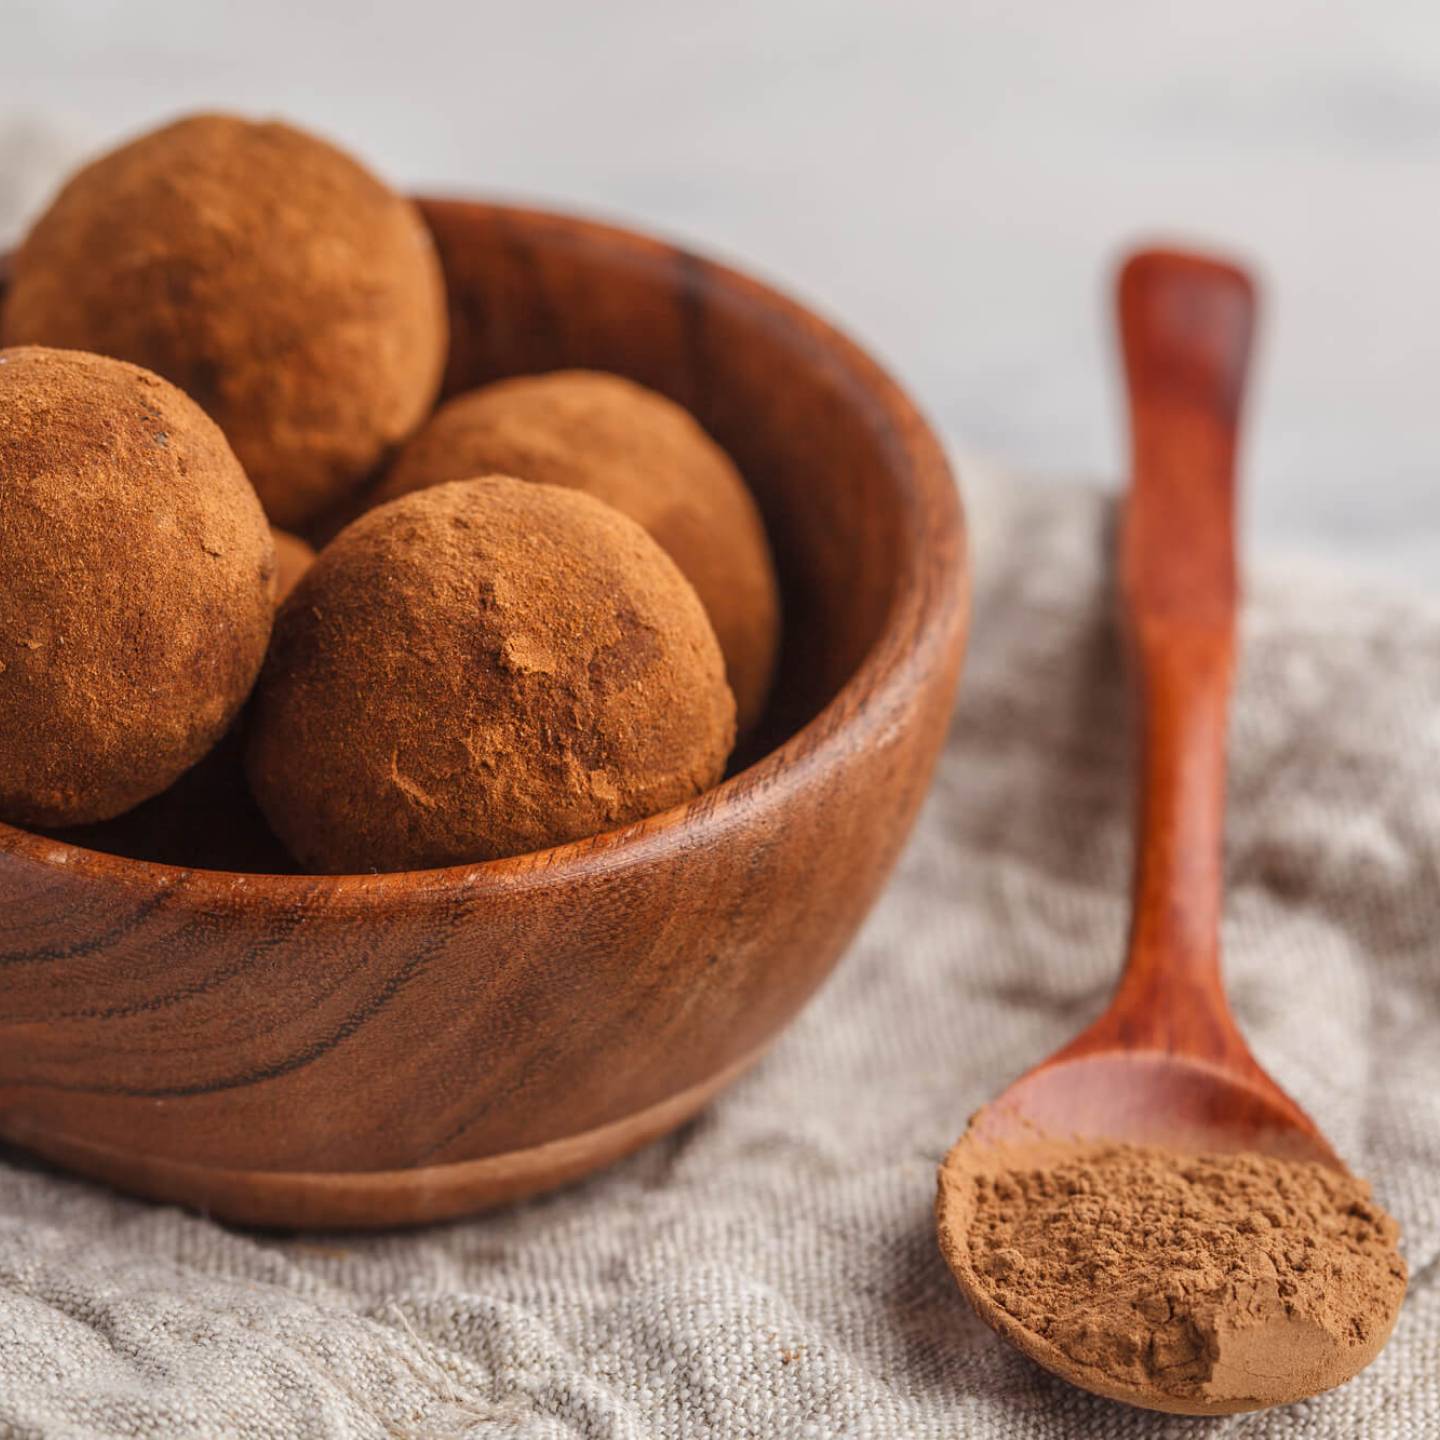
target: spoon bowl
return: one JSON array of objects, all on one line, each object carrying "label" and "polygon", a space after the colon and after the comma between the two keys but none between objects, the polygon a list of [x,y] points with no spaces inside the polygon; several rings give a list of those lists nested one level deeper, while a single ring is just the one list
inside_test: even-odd
[{"label": "spoon bowl", "polygon": [[[1120,1402],[1158,1409],[1154,1388],[1124,1385],[1090,1367],[1082,1367],[1058,1347],[1027,1328],[993,1298],[973,1262],[968,1241],[976,1213],[979,1181],[1002,1172],[1042,1163],[1056,1146],[1101,1140],[1193,1154],[1260,1153],[1289,1161],[1312,1161],[1343,1172],[1347,1169],[1304,1112],[1257,1068],[1253,1077],[1190,1055],[1106,1047],[1075,1054],[1081,1040],[1023,1076],[976,1113],[941,1167],[936,1206],[939,1245],[956,1281],[982,1319],[1023,1352],[1061,1378]],[[1163,1408],[1179,1414],[1220,1415],[1254,1408],[1247,1402],[1169,1398]],[[1373,1359],[1390,1335],[1387,1327],[1372,1346],[1355,1354],[1357,1372]]]},{"label": "spoon bowl", "polygon": [[1289,1160],[1314,1161],[1344,1172],[1344,1165],[1307,1116],[1273,1082],[1263,1084],[1195,1057],[1158,1052],[1136,1052],[1117,1049],[1054,1059],[1028,1073],[978,1112],[946,1162],[946,1169],[964,1168],[985,1152],[1028,1143],[1037,1138],[1105,1139],[1195,1153],[1258,1152]]}]

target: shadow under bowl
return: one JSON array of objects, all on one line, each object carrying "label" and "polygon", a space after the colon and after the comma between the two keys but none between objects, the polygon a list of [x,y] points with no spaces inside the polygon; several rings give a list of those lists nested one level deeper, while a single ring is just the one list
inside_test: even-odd
[{"label": "shadow under bowl", "polygon": [[593,839],[514,859],[426,872],[329,877],[181,868],[105,854],[0,824],[0,1135],[72,1169],[144,1195],[201,1207],[232,1221],[291,1227],[366,1227],[439,1220],[532,1194],[583,1175],[680,1124],[759,1055],[830,971],[878,894],[916,815],[947,727],[967,624],[967,573],[961,512],[940,446],[909,400],[866,354],[808,310],[752,279],[654,239],[571,217],[483,203],[423,201],[447,274],[453,330],[448,392],[512,374],[585,366],[624,373],[686,405],[737,461],[763,509],[780,569],[787,617],[780,680],[751,764],[686,806]]}]

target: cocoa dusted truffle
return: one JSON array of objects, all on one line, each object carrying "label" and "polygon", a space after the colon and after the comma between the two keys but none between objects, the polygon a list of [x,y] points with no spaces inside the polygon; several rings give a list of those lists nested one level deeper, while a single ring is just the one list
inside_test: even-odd
[{"label": "cocoa dusted truffle", "polygon": [[734,464],[686,411],[663,396],[614,374],[567,371],[506,380],[449,400],[403,450],[375,495],[379,502],[437,483],[493,472],[584,491],[612,505],[645,527],[693,584],[708,612],[723,651],[743,735],[758,721],[768,695],[779,642],[779,593],[766,535],[756,506]]},{"label": "cocoa dusted truffle", "polygon": [[315,559],[315,551],[306,541],[272,525],[271,530],[277,559],[276,601],[277,607],[284,602]]},{"label": "cocoa dusted truffle", "polygon": [[598,500],[570,490],[492,477],[440,485],[383,506],[361,517],[325,548],[282,609],[253,705],[247,762],[252,791],[273,828],[305,868],[328,872],[424,868],[507,856],[594,834],[684,802],[720,780],[734,736],[734,706],[714,632],[692,587],[640,526]]},{"label": "cocoa dusted truffle", "polygon": [[333,146],[284,125],[202,114],[144,135],[77,172],[41,217],[16,253],[0,331],[4,344],[36,343],[96,351],[145,365],[180,386],[221,425],[275,523],[294,529],[346,494],[424,419],[437,393],[448,345],[441,270],[428,232],[414,207]]},{"label": "cocoa dusted truffle", "polygon": [[216,743],[238,712],[259,670],[272,624],[275,556],[260,504],[220,430],[196,405],[166,381],[136,366],[88,354],[24,346],[0,351],[0,815],[18,824],[55,826],[107,820],[164,789]]}]

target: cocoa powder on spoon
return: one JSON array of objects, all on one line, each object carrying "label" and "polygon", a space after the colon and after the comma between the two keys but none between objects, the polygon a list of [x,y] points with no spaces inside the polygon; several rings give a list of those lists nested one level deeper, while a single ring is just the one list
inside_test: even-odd
[{"label": "cocoa powder on spoon", "polygon": [[1092,1375],[1103,1394],[1109,1383],[1153,1392],[1165,1409],[1189,1399],[1243,1410],[1287,1402],[1330,1388],[1351,1375],[1389,1336],[1406,1288],[1406,1267],[1396,1248],[1398,1228],[1362,1180],[1322,1164],[1253,1153],[1191,1154],[1148,1146],[1052,1141],[1017,1147],[955,1180],[972,1209],[968,1226],[942,1228],[942,1235],[968,1243],[966,1260],[993,1301],[1035,1348],[1051,1347]]}]

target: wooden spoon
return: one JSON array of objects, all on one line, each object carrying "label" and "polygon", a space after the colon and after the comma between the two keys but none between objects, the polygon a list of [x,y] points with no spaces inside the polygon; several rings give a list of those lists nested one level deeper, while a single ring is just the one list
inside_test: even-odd
[{"label": "wooden spoon", "polygon": [[1141,723],[1140,805],[1132,926],[1126,968],[1106,1014],[978,1112],[943,1166],[937,1211],[942,1247],[962,1289],[985,1320],[1058,1375],[1129,1403],[1194,1413],[1221,1413],[1251,1406],[1158,1398],[1153,1392],[1100,1384],[994,1304],[971,1266],[966,1238],[972,1177],[1006,1147],[1077,1138],[1155,1145],[1190,1152],[1253,1151],[1345,1169],[1315,1125],[1254,1060],[1226,1004],[1219,961],[1226,720],[1235,648],[1234,466],[1238,420],[1255,312],[1254,288],[1244,271],[1205,257],[1155,251],[1133,255],[1120,274],[1118,302],[1132,424],[1133,470],[1122,535],[1121,586]]}]

